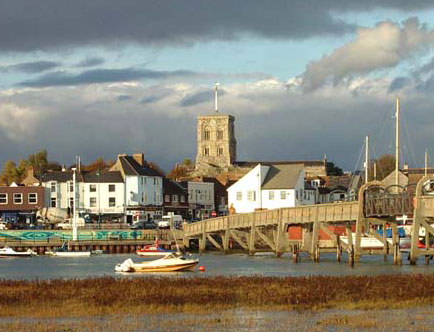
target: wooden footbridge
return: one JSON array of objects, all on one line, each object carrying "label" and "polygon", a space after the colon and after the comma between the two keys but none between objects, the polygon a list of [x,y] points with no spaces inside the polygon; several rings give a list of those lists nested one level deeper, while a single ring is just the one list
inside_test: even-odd
[{"label": "wooden footbridge", "polygon": [[[419,256],[429,257],[434,251],[430,246],[429,235],[434,236],[434,177],[428,176],[421,179],[415,188],[404,188],[393,186],[396,188],[384,188],[380,182],[374,181],[363,185],[359,191],[358,201],[300,206],[225,216],[183,225],[184,246],[188,247],[191,239],[199,239],[199,251],[204,251],[208,243],[225,252],[231,250],[234,243],[251,254],[255,253],[257,247],[265,245],[278,255],[288,251],[293,253],[293,260],[297,262],[298,252],[303,251],[308,252],[315,261],[319,260],[321,252],[336,252],[339,261],[343,250],[347,252],[350,264],[367,254],[383,254],[385,259],[389,253],[393,253],[394,263],[401,264],[401,251],[399,246],[398,225],[397,217],[405,215],[414,216],[410,234],[418,234],[421,227],[425,229],[426,248],[418,248],[419,236],[411,236],[410,263],[415,264]],[[370,237],[382,242],[382,247],[375,250],[361,248],[362,237]],[[288,231],[292,226],[301,227],[302,239],[293,240],[289,238]],[[335,233],[332,226],[339,226],[345,229],[346,241],[342,241],[341,236]],[[392,231],[392,243],[387,241],[385,229],[390,227]],[[327,235],[327,240],[320,240],[320,232]],[[382,236],[376,231],[383,228]]]}]

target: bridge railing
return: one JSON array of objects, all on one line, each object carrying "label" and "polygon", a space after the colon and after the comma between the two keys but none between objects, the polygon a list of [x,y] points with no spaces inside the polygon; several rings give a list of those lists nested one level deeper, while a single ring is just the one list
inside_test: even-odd
[{"label": "bridge railing", "polygon": [[357,202],[341,202],[334,203],[300,206],[289,208],[282,208],[278,209],[257,211],[249,213],[244,213],[204,220],[189,224],[184,224],[183,229],[185,236],[195,236],[204,232],[212,232],[223,231],[227,229],[246,229],[252,226],[274,226],[281,222],[297,224],[302,223],[313,222],[317,214],[318,221],[326,222],[330,222],[352,220],[356,220],[359,211]]}]

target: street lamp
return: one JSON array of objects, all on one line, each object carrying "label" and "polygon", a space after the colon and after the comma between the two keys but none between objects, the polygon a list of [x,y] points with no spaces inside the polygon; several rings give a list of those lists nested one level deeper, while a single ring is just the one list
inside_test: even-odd
[{"label": "street lamp", "polygon": [[101,218],[100,201],[100,173],[99,171],[95,174],[97,174],[98,184],[98,189],[97,187],[98,193],[98,225],[100,228],[101,222]]},{"label": "street lamp", "polygon": [[72,232],[73,241],[77,241],[77,232],[76,213],[76,172],[76,168],[72,168],[73,174],[73,185],[74,189],[73,198],[73,234]]}]

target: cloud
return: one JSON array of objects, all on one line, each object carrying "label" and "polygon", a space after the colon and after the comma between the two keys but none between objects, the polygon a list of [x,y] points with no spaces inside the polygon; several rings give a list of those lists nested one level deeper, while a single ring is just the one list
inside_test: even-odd
[{"label": "cloud", "polygon": [[92,58],[87,58],[79,62],[76,66],[77,67],[90,67],[97,66],[103,64],[104,64],[105,61],[104,58],[100,57],[90,57]]},{"label": "cloud", "polygon": [[0,66],[0,71],[7,72],[22,72],[30,74],[39,73],[45,71],[50,70],[59,66],[60,66],[60,63],[52,61],[37,61],[33,62],[28,62],[11,65],[5,66]]},{"label": "cloud", "polygon": [[[0,156],[0,165],[6,159],[20,159],[43,148],[48,149],[51,158],[67,164],[73,163],[75,155],[81,155],[85,162],[93,161],[98,155],[113,160],[118,153],[131,153],[142,151],[151,159],[167,169],[187,157],[195,160],[196,148],[196,115],[211,112],[213,108],[212,90],[201,85],[167,81],[157,85],[133,84],[111,84],[83,85],[78,89],[60,86],[41,89],[20,89],[0,92],[0,137],[7,137],[7,145],[14,147]],[[394,95],[387,93],[393,79],[384,78],[380,79],[356,78],[336,84],[328,84],[312,92],[307,93],[296,87],[288,91],[285,81],[266,80],[258,82],[226,84],[222,86],[227,93],[219,102],[220,111],[235,115],[238,160],[321,159],[325,153],[330,160],[347,170],[354,170],[358,155],[365,136],[369,134],[378,156],[389,151],[388,129],[382,131],[383,137],[379,137],[384,119],[390,120],[390,133],[393,132]],[[431,140],[433,122],[431,106],[434,102],[434,96],[431,91],[417,90],[412,82],[400,91],[402,111],[407,112],[408,126],[416,154],[423,155],[426,143]],[[188,96],[199,95],[209,90],[211,98],[199,104],[180,107],[181,102]],[[120,96],[132,97],[122,103],[112,102]],[[158,102],[140,103],[143,98],[159,100]]]},{"label": "cloud", "polygon": [[314,36],[339,35],[354,30],[355,26],[335,17],[335,13],[350,12],[369,12],[376,9],[411,11],[434,8],[432,0],[407,1],[373,0],[326,0],[322,1],[312,0],[274,0],[272,5],[261,0],[240,1],[224,0],[181,0],[174,3],[168,0],[152,1],[143,1],[133,0],[126,3],[115,0],[77,0],[66,3],[56,0],[2,0],[0,7],[0,21],[2,25],[0,32],[0,43],[2,51],[28,52],[37,50],[56,49],[73,46],[102,45],[119,45],[123,43],[138,43],[144,45],[168,45],[191,44],[201,41],[222,40],[232,40],[245,35],[269,38],[292,39],[302,39]]},{"label": "cloud", "polygon": [[165,71],[143,70],[131,68],[125,68],[123,69],[98,69],[90,70],[77,74],[71,74],[61,71],[47,74],[37,78],[20,82],[17,86],[32,87],[67,86],[88,84],[114,82],[123,82],[141,80],[178,78],[195,77],[199,75],[193,72],[184,70],[172,71]]},{"label": "cloud", "polygon": [[434,47],[434,30],[428,30],[424,25],[420,25],[416,18],[412,18],[404,22],[402,26],[395,23],[386,21],[379,23],[373,28],[362,28],[358,29],[356,39],[343,46],[336,49],[330,54],[317,61],[310,62],[307,67],[303,75],[303,87],[308,90],[317,88],[329,80],[332,80],[335,84],[344,78],[362,74],[366,74],[381,69],[394,67],[404,60],[417,53]]},{"label": "cloud", "polygon": [[[184,97],[178,104],[182,107],[193,106],[206,102],[210,101],[214,99],[214,93],[213,89],[208,89],[201,91],[190,94]],[[221,89],[219,91],[219,96],[221,96],[225,94],[225,90]]]},{"label": "cloud", "polygon": [[390,84],[388,91],[390,93],[401,89],[408,85],[411,81],[408,77],[398,77],[394,79],[393,80]]},{"label": "cloud", "polygon": [[128,101],[132,99],[133,98],[129,95],[121,95],[117,97],[117,101],[121,102],[124,101]]}]

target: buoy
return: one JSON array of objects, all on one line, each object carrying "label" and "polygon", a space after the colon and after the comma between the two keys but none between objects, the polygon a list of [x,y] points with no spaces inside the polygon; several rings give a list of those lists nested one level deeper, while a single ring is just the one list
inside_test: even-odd
[{"label": "buoy", "polygon": [[203,266],[199,266],[198,270],[201,272],[205,272],[205,267]]}]

